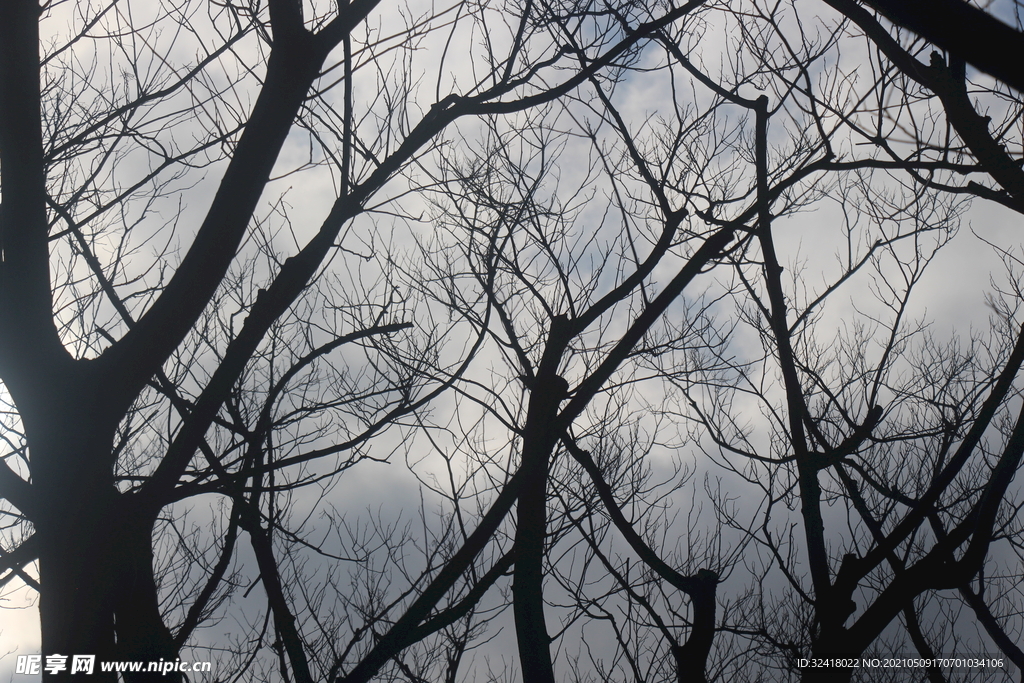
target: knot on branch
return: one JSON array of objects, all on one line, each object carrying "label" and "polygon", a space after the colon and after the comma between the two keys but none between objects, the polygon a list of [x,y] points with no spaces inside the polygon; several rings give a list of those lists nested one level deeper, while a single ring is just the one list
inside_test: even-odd
[{"label": "knot on branch", "polygon": [[697,571],[696,578],[697,580],[713,586],[718,584],[720,580],[718,573],[709,569],[703,568]]},{"label": "knot on branch", "polygon": [[560,401],[569,393],[569,382],[562,377],[557,375],[542,379],[522,374],[518,377],[529,391],[543,391],[553,398],[555,398]]}]

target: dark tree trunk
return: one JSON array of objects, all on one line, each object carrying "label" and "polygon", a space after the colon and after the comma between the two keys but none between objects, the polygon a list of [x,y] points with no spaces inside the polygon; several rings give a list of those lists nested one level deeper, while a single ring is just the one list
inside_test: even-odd
[{"label": "dark tree trunk", "polygon": [[517,507],[516,560],[513,584],[513,608],[524,683],[554,683],[553,666],[549,648],[550,638],[546,628],[543,604],[543,564],[546,530],[546,490],[549,456],[554,441],[545,439],[545,443],[528,443],[524,448],[524,468],[528,468]]},{"label": "dark tree trunk", "polygon": [[700,569],[695,578],[696,587],[688,593],[693,605],[693,621],[692,630],[688,639],[683,645],[674,647],[673,652],[677,667],[677,678],[680,683],[707,683],[706,671],[707,661],[714,641],[716,613],[716,597],[719,578],[715,572],[705,569]]},{"label": "dark tree trunk", "polygon": [[[41,645],[43,655],[67,655],[66,670],[43,676],[46,681],[70,681],[73,655],[96,655],[94,681],[115,681],[117,675],[100,671],[100,662],[123,660],[148,661],[175,660],[177,652],[159,614],[157,590],[153,572],[152,537],[154,517],[137,515],[115,486],[111,453],[116,421],[104,414],[104,398],[84,388],[91,384],[85,378],[70,374],[47,410],[24,413],[33,471],[33,486],[44,498],[41,512],[34,521],[39,540]],[[144,673],[125,677],[130,682],[151,680],[180,681],[177,674]]]},{"label": "dark tree trunk", "polygon": [[524,431],[522,464],[523,484],[517,506],[517,525],[515,538],[516,558],[513,581],[513,610],[524,683],[554,683],[553,665],[550,652],[550,638],[546,628],[543,592],[543,563],[547,531],[546,516],[547,487],[550,457],[559,436],[557,424],[558,409],[568,390],[567,382],[557,374],[558,365],[571,336],[568,319],[558,314],[552,318],[547,344],[535,378],[532,382],[530,402]]},{"label": "dark tree trunk", "polygon": [[[109,462],[110,448],[80,407],[76,412],[65,410],[75,398],[66,394],[67,401],[56,401],[47,415],[25,415],[33,470],[33,485],[42,498],[42,511],[34,521],[39,538],[40,599],[42,655],[67,655],[67,670],[43,676],[48,681],[69,681],[72,655],[95,655],[97,661],[116,659],[116,641],[114,631],[113,590],[118,578],[114,563],[116,529],[112,526],[118,495],[113,485]],[[96,671],[98,681],[117,680]]]},{"label": "dark tree trunk", "polygon": [[[119,580],[113,593],[113,601],[118,658],[125,660],[153,662],[175,660],[178,653],[171,633],[160,616],[157,587],[153,571],[152,519],[136,519],[129,510],[121,510],[119,521],[124,525],[117,541],[118,546],[113,556],[117,559]],[[145,673],[125,675],[127,683],[162,680],[171,683],[178,683],[183,679],[179,673]]]},{"label": "dark tree trunk", "polygon": [[[43,677],[48,681],[70,681],[71,655],[95,655],[97,662],[115,659],[114,613],[112,608],[113,574],[110,566],[112,539],[106,527],[107,516],[95,506],[84,506],[75,501],[62,501],[53,503],[52,513],[46,523],[38,523],[36,532],[40,537],[39,568],[41,585],[45,587],[40,596],[41,642],[43,655],[64,655],[68,657],[66,671]],[[95,672],[96,681],[115,681],[116,677]]]}]

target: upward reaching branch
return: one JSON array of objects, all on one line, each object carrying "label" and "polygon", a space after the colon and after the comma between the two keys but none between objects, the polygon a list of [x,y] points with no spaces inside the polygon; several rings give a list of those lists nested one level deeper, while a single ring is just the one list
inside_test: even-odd
[{"label": "upward reaching branch", "polygon": [[53,373],[67,372],[69,357],[63,348],[53,321],[46,208],[46,174],[43,161],[40,97],[39,26],[39,4],[33,0],[13,0],[0,5],[0,160],[2,199],[0,206],[0,375],[18,400],[35,405],[44,400],[45,388],[57,379]]},{"label": "upward reaching branch", "polygon": [[266,80],[208,212],[187,254],[160,296],[123,339],[106,351],[101,361],[110,371],[118,390],[112,410],[123,411],[191,328],[210,300],[235,256],[258,201],[297,112],[326,55],[310,49],[309,44],[297,38],[290,42],[283,40],[275,45],[268,62]]}]

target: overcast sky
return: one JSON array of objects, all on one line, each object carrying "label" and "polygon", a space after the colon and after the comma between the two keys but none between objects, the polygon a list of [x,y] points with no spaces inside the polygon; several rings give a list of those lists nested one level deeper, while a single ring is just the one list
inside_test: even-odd
[{"label": "overcast sky", "polygon": [[[508,430],[495,415],[521,418],[526,395],[509,357],[491,340],[474,361],[459,394],[442,394],[421,419],[434,427],[432,443],[408,419],[376,436],[363,452],[377,459],[358,463],[331,484],[299,491],[291,498],[303,533],[344,555],[346,534],[326,523],[319,513],[332,507],[354,528],[368,520],[419,526],[413,532],[420,543],[452,509],[423,483],[449,487],[442,452],[455,460],[454,474],[478,485],[516,457]],[[1017,215],[993,203],[977,200],[955,207],[962,213],[919,239],[901,241],[833,292],[814,320],[815,340],[827,351],[859,323],[882,332],[890,313],[872,292],[883,277],[898,281],[898,262],[916,249],[934,255],[909,302],[905,319],[921,322],[939,343],[986,333],[996,312],[989,301],[1011,282],[997,248],[1023,259]],[[353,221],[328,269],[368,316],[397,291],[407,302],[392,309],[416,327],[399,340],[411,352],[432,333],[442,362],[454,364],[466,353],[475,331],[421,291],[413,278],[428,243],[454,248],[470,239],[443,219],[432,192],[406,196],[404,191],[438,172],[438,155],[431,153],[369,203],[380,209]],[[544,110],[557,144],[537,196],[559,202],[571,219],[554,255],[577,266],[572,284],[583,289],[593,271],[612,263],[594,298],[614,284],[615,265],[628,266],[626,234],[614,209],[615,190],[640,191],[636,178],[621,178],[618,188],[595,161],[594,141],[581,134],[583,124],[595,125],[597,145],[617,145],[607,123],[600,127],[586,100]],[[664,383],[653,381],[622,389],[641,442],[648,442],[653,479],[673,476],[677,464],[695,473],[694,479],[665,500],[673,534],[684,535],[689,511],[701,520],[694,534],[709,545],[721,533],[719,557],[732,560],[719,600],[732,601],[754,579],[755,567],[729,554],[744,541],[736,531],[717,531],[703,478],[720,479],[738,501],[737,516],[752,525],[764,510],[757,489],[708,458],[709,440],[688,436],[692,421],[676,425],[641,414],[660,406],[687,410],[685,397]],[[357,71],[354,87],[361,135],[371,141],[386,90],[410,89],[408,119],[414,123],[441,95],[467,91],[482,80],[482,55],[488,39],[497,55],[509,42],[517,23],[492,10],[488,29],[462,20],[455,29],[427,34],[415,50],[392,50]],[[797,305],[811,300],[833,283],[851,244],[858,258],[873,242],[910,227],[879,219],[886,209],[852,190],[843,203],[836,188],[775,223],[780,263],[800,280],[786,292]],[[282,260],[317,230],[337,193],[337,176],[329,166],[303,168],[324,158],[317,141],[296,128],[278,161],[279,178],[267,186],[244,257],[254,258],[253,283],[275,266],[259,249],[269,245]],[[160,266],[174,267],[210,202],[225,163],[216,161],[168,184],[130,240],[135,252],[123,265],[122,281],[143,275],[139,287],[157,280]],[[703,113],[715,96],[676,69],[627,73],[612,97],[631,131],[648,140],[652,157],[660,153],[650,135],[661,127],[671,128],[674,112]],[[37,597],[16,580],[3,589],[0,622],[0,681],[30,681],[13,673],[16,656],[39,653]],[[735,62],[752,69],[751,54],[737,54],[735,26],[710,15],[689,55],[716,80]],[[709,160],[709,168],[735,163],[737,195],[750,189],[753,165],[734,161],[749,149],[752,115],[734,106],[714,115],[723,151]],[[248,111],[258,83],[242,67],[262,68],[260,43],[252,36],[237,47],[237,62],[226,59],[224,73],[211,68],[209,87],[240,80],[220,114]],[[223,638],[248,637],[247,622],[258,621],[265,607],[261,586],[244,599],[240,589],[219,622],[195,635],[199,646],[223,644]],[[821,84],[839,68],[853,95],[870,85],[870,61],[862,41],[849,37],[822,59],[815,75]],[[170,20],[148,46],[183,68],[217,39],[196,13],[197,33],[172,40]],[[509,618],[501,631],[465,670],[466,680],[482,680],[516,656]],[[154,112],[150,128],[163,142],[184,147],[201,138],[208,114],[160,118]],[[221,500],[208,495],[169,510],[185,531],[222,523],[226,510]],[[737,392],[732,410],[749,426],[752,443],[769,450],[773,439],[763,405],[748,393]],[[367,29],[376,37],[393,33],[432,8],[425,2],[396,8],[385,2],[372,16]],[[783,165],[801,125],[795,110],[773,116],[770,133],[772,163]],[[448,146],[485,157],[486,129],[469,119],[448,130]],[[710,300],[738,284],[729,268],[700,277],[682,301]],[[566,635],[556,667],[565,668],[575,653],[610,637],[583,624]],[[755,360],[762,352],[756,334],[741,324],[724,347],[735,358]],[[138,151],[118,161],[108,181],[116,186],[148,169],[154,159]],[[224,297],[216,316],[227,325],[256,294],[250,282],[248,293]],[[132,79],[119,65],[110,79],[104,59],[97,59],[96,93]],[[67,2],[53,9],[43,34],[55,35],[80,7]],[[239,583],[247,587],[259,574],[245,543],[239,543]],[[782,91],[784,86],[756,76],[738,90],[745,97]],[[637,309],[624,305],[602,322],[609,339],[631,319]],[[334,356],[352,374],[366,369],[367,354],[353,347]],[[843,154],[869,154],[863,139],[844,130],[836,135]],[[651,291],[657,292],[678,268],[683,254],[676,254],[655,272]],[[890,182],[893,193],[914,191],[912,182],[878,173],[870,179],[874,188]],[[721,319],[736,315],[739,297],[729,297],[707,309]],[[352,324],[356,316],[331,316],[330,299],[323,297],[318,322]],[[583,376],[589,358],[581,353],[564,369],[571,384]],[[648,47],[636,64],[653,68],[665,64],[665,51]],[[333,564],[312,555],[306,572],[322,581]],[[829,18],[823,3],[797,3],[809,28],[817,12]],[[693,133],[674,163],[689,154],[698,159],[703,138]],[[476,470],[467,460],[474,451],[485,452],[496,462]],[[71,49],[89,64],[96,43],[84,40]],[[537,338],[547,331],[522,320],[523,338]],[[107,259],[118,245],[116,228],[102,244]],[[864,352],[880,355],[883,342],[869,335]],[[323,97],[324,107],[340,102],[340,85]],[[652,235],[653,226],[637,220],[635,235]],[[205,530],[196,542],[205,551],[215,543]],[[198,364],[215,352],[196,343]],[[142,204],[110,222],[134,220]],[[683,315],[683,301],[666,316],[674,323]],[[130,6],[141,24],[150,6]],[[581,432],[600,415],[596,411],[581,418]],[[318,463],[304,474],[326,471],[332,463]],[[165,106],[169,112],[188,105],[185,98]],[[998,120],[999,102],[991,97],[992,118]],[[404,83],[397,74],[407,66],[412,71]],[[324,440],[310,440],[303,448],[322,447]],[[518,115],[506,126],[520,125],[528,116]],[[702,210],[707,206],[696,198],[688,208]],[[664,547],[675,550],[678,540],[667,538]],[[199,586],[200,573],[182,585]],[[206,374],[198,370],[193,381],[199,386]],[[938,226],[942,210],[927,219]],[[495,409],[491,415],[471,397]],[[295,428],[312,430],[314,419]],[[423,563],[410,553],[410,567]],[[796,512],[779,526],[799,520]],[[188,656],[206,657],[201,647]],[[391,270],[398,262],[409,274]],[[72,297],[70,286],[57,297]],[[342,576],[352,565],[340,562]],[[879,403],[893,400],[882,391]],[[693,230],[706,228],[694,218]],[[766,394],[779,397],[778,385]]]}]

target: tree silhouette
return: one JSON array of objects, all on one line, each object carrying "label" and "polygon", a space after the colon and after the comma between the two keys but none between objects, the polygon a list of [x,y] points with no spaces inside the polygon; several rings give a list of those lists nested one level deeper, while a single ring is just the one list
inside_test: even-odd
[{"label": "tree silhouette", "polygon": [[[389,52],[406,50],[444,26],[457,33],[488,21],[491,13],[474,5],[408,18],[397,34],[382,34],[369,22],[377,2],[356,2],[310,12],[299,3],[273,1],[265,7],[227,4],[203,12],[196,6],[166,5],[144,18],[117,3],[73,9],[27,2],[5,3],[0,15],[0,161],[3,171],[0,373],[15,412],[0,478],[4,498],[24,536],[5,558],[14,573],[38,558],[43,652],[95,654],[100,659],[173,660],[217,594],[239,533],[247,533],[266,595],[282,662],[297,680],[313,679],[272,537],[284,531],[275,495],[326,476],[302,470],[303,464],[330,458],[334,474],[352,464],[336,458],[443,389],[414,384],[416,373],[394,374],[371,356],[365,384],[351,383],[342,366],[328,368],[327,355],[345,344],[364,343],[369,351],[409,325],[397,303],[353,304],[358,292],[336,292],[322,274],[346,228],[403,168],[438,143],[445,128],[461,117],[509,114],[552,102],[700,3],[676,8],[594,47],[585,66],[560,73],[569,58],[557,45],[538,44],[529,6],[509,31],[507,46],[482,49],[491,75],[462,90],[447,72],[451,58],[440,52],[434,67],[437,101],[419,112],[410,92],[419,73],[385,71]],[[161,605],[153,535],[169,506],[209,492],[232,500],[220,559],[176,630]],[[281,153],[293,131],[302,131],[318,150],[307,163],[331,165],[336,180],[318,229],[296,230],[285,254],[257,210],[267,185],[282,169]],[[487,517],[346,680],[367,678],[401,649],[442,626],[432,608],[463,574],[492,530]],[[219,180],[205,213],[191,230],[191,214],[154,226],[159,200],[186,190],[198,167],[218,172]],[[340,417],[324,431],[335,443],[319,447],[287,430],[288,422],[354,405],[348,425]],[[354,95],[361,72],[379,93],[365,105]],[[139,256],[153,239],[164,243],[145,267]],[[333,391],[305,401],[303,389],[327,384]],[[195,51],[196,57],[174,64],[175,51]],[[169,423],[160,434],[150,433],[160,415]],[[262,240],[266,243],[245,258],[244,246]],[[46,674],[57,681],[71,675],[65,671]],[[282,451],[282,430],[292,442]]]},{"label": "tree silhouette", "polygon": [[[1024,354],[1019,242],[963,229],[973,211],[1023,212],[1020,84],[1012,54],[1021,31],[959,0],[942,2],[966,27],[949,33],[921,3],[858,2],[474,3],[398,8],[373,1],[42,5],[13,0],[0,4],[0,369],[3,386],[3,577],[37,592],[44,655],[95,654],[98,661],[176,661],[183,652],[217,652],[215,679],[357,682],[376,680],[845,680],[903,674],[803,666],[805,658],[910,653],[924,659],[990,651],[1021,668],[1019,471],[1024,450],[1020,370]],[[948,253],[982,242],[1005,268],[977,293],[989,327],[938,329],[928,293]],[[914,673],[934,682],[992,675],[993,667],[960,673],[933,662]],[[97,680],[185,680],[180,673],[96,671]],[[73,680],[68,669],[46,672],[46,680]]]}]

